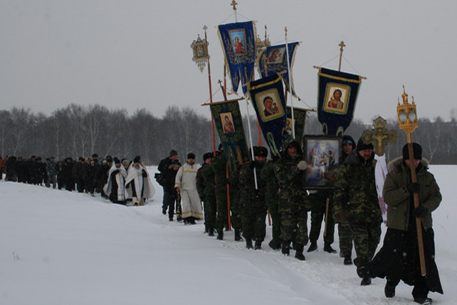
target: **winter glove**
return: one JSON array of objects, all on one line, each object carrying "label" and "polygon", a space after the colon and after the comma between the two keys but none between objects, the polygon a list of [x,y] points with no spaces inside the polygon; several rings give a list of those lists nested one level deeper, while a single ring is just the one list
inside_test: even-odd
[{"label": "winter glove", "polygon": [[419,206],[413,210],[413,213],[415,217],[422,218],[428,211],[426,207],[425,209],[425,207],[421,205]]},{"label": "winter glove", "polygon": [[406,185],[407,190],[411,193],[419,193],[420,189],[420,184],[417,182],[413,182],[415,183],[410,183]]},{"label": "winter glove", "polygon": [[302,171],[306,170],[308,166],[306,162],[306,161],[303,160],[301,161],[297,164],[298,169]]},{"label": "winter glove", "polygon": [[146,172],[143,170],[142,171],[142,176],[145,178],[148,176]]},{"label": "winter glove", "polygon": [[250,165],[249,163],[249,168],[252,169],[254,169],[256,166],[256,162],[255,161],[251,161]]}]

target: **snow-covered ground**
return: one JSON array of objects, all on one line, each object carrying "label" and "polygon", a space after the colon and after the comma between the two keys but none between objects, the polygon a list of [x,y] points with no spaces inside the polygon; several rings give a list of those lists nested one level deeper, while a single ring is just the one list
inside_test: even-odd
[{"label": "snow-covered ground", "polygon": [[[233,241],[233,232],[227,232],[222,242],[203,234],[203,224],[188,226],[175,222],[169,222],[167,217],[161,214],[162,190],[154,181],[156,196],[143,207],[128,207],[112,204],[99,197],[29,185],[0,181],[0,305],[110,305],[215,304],[219,305],[252,304],[274,305],[283,304],[390,304],[413,304],[411,294],[412,287],[400,283],[395,299],[384,298],[384,279],[374,279],[371,286],[361,287],[354,266],[344,266],[339,255],[322,252],[323,243],[320,239],[318,252],[306,253],[306,262],[298,261],[292,256],[286,257],[270,249],[267,244],[271,236],[271,226],[267,230],[267,239],[261,251],[247,250],[244,243]],[[443,194],[443,203],[433,215],[436,238],[436,258],[445,295],[430,293],[436,304],[457,304],[457,220],[457,198],[454,179],[457,166],[431,166]],[[155,173],[155,167],[150,167],[150,173]],[[337,233],[334,247],[338,248]]]}]

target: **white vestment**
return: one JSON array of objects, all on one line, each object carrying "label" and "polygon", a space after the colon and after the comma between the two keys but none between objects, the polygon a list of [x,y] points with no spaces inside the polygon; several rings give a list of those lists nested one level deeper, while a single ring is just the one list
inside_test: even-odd
[{"label": "white vestment", "polygon": [[182,218],[194,217],[194,218],[199,220],[203,219],[203,213],[201,204],[201,200],[198,194],[196,183],[197,168],[201,167],[196,164],[191,165],[186,163],[180,167],[176,175],[175,182],[175,188],[180,188],[181,199],[182,207]]},{"label": "white vestment", "polygon": [[[150,179],[150,176],[145,167],[142,163],[139,168],[140,169],[135,168],[134,163],[131,163],[128,169],[127,176],[125,183],[126,187],[130,182],[134,181],[135,192],[136,194],[136,198],[141,201],[143,199],[149,199],[153,197],[155,193],[155,189]],[[128,198],[132,198],[133,194],[131,185],[128,189],[127,187]],[[147,173],[147,177],[143,177],[143,169]]]}]

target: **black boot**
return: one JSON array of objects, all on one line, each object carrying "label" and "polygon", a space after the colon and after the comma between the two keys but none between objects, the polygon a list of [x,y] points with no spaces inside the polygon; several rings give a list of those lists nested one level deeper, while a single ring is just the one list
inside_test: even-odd
[{"label": "black boot", "polygon": [[344,259],[344,265],[351,265],[353,264],[352,261],[351,255],[347,255],[349,256],[345,256]]},{"label": "black boot", "polygon": [[388,280],[386,283],[384,291],[387,298],[393,298],[395,295],[395,289],[397,285],[394,283]]},{"label": "black boot", "polygon": [[213,227],[209,227],[208,230],[208,236],[214,236],[214,228]]},{"label": "black boot", "polygon": [[332,248],[330,244],[330,243],[325,242],[324,247],[324,251],[330,253],[336,253],[337,251]]},{"label": "black boot", "polygon": [[223,240],[223,231],[221,230],[219,231],[218,232],[217,239],[219,240]]},{"label": "black boot", "polygon": [[305,257],[303,253],[304,247],[305,246],[300,245],[296,245],[296,251],[295,258],[297,258],[299,260],[304,261],[305,259]]},{"label": "black boot", "polygon": [[366,286],[371,285],[371,278],[367,277],[363,277],[360,285],[362,286]]},{"label": "black boot", "polygon": [[257,250],[261,250],[262,249],[261,247],[262,241],[257,240],[256,242],[255,240],[255,248],[253,249]]},{"label": "black boot", "polygon": [[251,249],[253,248],[252,239],[248,238],[246,238],[246,247],[247,249]]},{"label": "black boot", "polygon": [[236,241],[243,241],[243,238],[241,237],[240,232],[242,230],[236,229],[235,228],[235,232],[234,239]]},{"label": "black boot", "polygon": [[278,250],[281,249],[281,243],[276,241],[274,239],[269,242],[269,246],[274,250]]},{"label": "black boot", "polygon": [[283,242],[281,248],[282,255],[283,254],[289,256],[290,252],[290,243],[288,242]]},{"label": "black boot", "polygon": [[205,226],[204,233],[208,233],[208,227],[205,223],[205,225],[204,228]]},{"label": "black boot", "polygon": [[317,248],[317,242],[315,241],[311,241],[310,247],[308,248],[307,252],[312,252],[316,250],[317,250],[318,246]]}]

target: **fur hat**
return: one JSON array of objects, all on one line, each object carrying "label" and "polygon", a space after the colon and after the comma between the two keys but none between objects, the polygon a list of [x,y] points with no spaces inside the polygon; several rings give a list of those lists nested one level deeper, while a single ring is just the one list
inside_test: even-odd
[{"label": "fur hat", "polygon": [[361,137],[358,141],[357,146],[357,152],[362,150],[369,149],[373,150],[374,149],[373,144],[369,143],[370,144],[365,144],[362,139]]},{"label": "fur hat", "polygon": [[260,156],[267,157],[268,153],[268,150],[264,147],[260,147],[254,146],[253,148],[254,156]]},{"label": "fur hat", "polygon": [[188,153],[187,158],[188,159],[195,159],[195,154],[193,153]]},{"label": "fur hat", "polygon": [[203,156],[203,161],[207,160],[209,158],[211,159],[213,157],[213,153],[211,152],[207,152],[209,153],[205,153]]},{"label": "fur hat", "polygon": [[[419,144],[414,142],[413,144],[412,142],[413,149],[414,159],[419,160],[423,159],[422,158],[422,148]],[[408,160],[410,159],[409,154],[409,150],[408,145],[410,144],[405,144],[402,150],[403,160]]]},{"label": "fur hat", "polygon": [[176,150],[171,150],[169,154],[170,158],[171,156],[175,156],[179,154],[178,153]]}]

